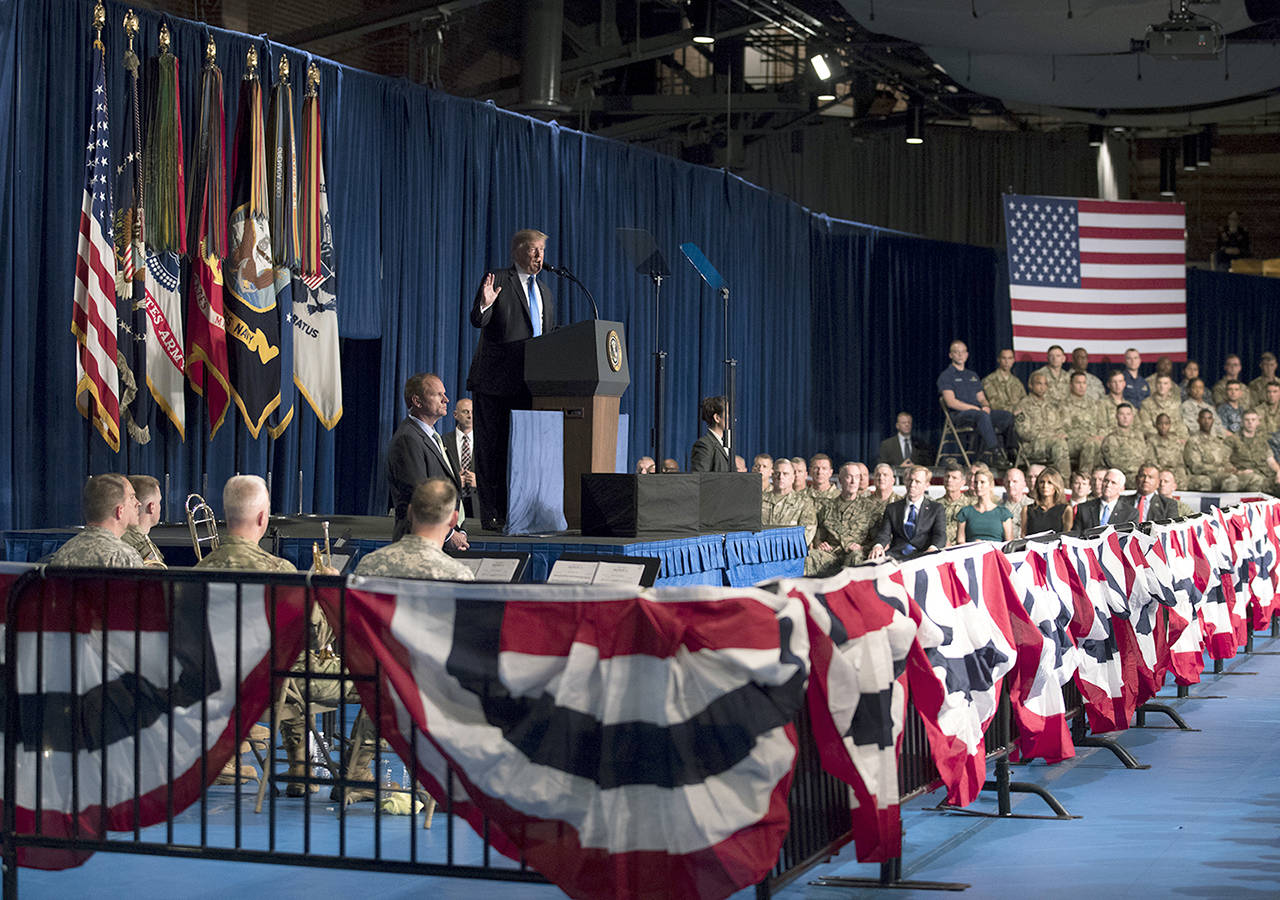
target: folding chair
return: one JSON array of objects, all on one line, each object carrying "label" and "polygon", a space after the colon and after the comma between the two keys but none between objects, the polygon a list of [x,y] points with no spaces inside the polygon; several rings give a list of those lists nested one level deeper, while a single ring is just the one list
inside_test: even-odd
[{"label": "folding chair", "polygon": [[[943,426],[938,448],[935,458],[934,467],[940,465],[943,458],[958,451],[966,468],[971,465],[969,451],[966,446],[966,438],[971,440],[975,430],[973,426],[957,424],[952,418],[944,398],[939,397],[939,402],[943,415]],[[949,443],[957,449],[951,452],[946,449]]]}]

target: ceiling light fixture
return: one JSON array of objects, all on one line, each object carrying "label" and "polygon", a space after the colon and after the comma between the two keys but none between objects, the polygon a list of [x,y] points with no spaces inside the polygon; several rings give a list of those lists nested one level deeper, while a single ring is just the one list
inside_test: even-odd
[{"label": "ceiling light fixture", "polygon": [[832,71],[823,54],[818,53],[810,58],[810,62],[813,69],[818,78],[823,81],[829,81],[832,76]]},{"label": "ceiling light fixture", "polygon": [[690,20],[693,27],[693,33],[692,42],[700,44],[711,44],[715,43],[716,5],[715,0],[703,0],[703,2],[690,4],[689,14]]},{"label": "ceiling light fixture", "polygon": [[912,103],[909,107],[907,113],[907,128],[905,141],[909,144],[920,144],[924,143],[923,132],[923,107],[916,103]]},{"label": "ceiling light fixture", "polygon": [[1105,131],[1104,127],[1100,124],[1090,124],[1088,127],[1088,145],[1091,147],[1101,147],[1104,141]]},{"label": "ceiling light fixture", "polygon": [[1199,154],[1199,138],[1197,133],[1184,134],[1182,139],[1183,171],[1196,171],[1198,166]]},{"label": "ceiling light fixture", "polygon": [[1197,163],[1199,167],[1206,167],[1210,166],[1211,162],[1213,143],[1213,126],[1207,126],[1197,135],[1198,151],[1198,161]]},{"label": "ceiling light fixture", "polygon": [[1159,192],[1162,197],[1171,197],[1176,195],[1177,147],[1172,143],[1166,143],[1161,149],[1159,183]]}]

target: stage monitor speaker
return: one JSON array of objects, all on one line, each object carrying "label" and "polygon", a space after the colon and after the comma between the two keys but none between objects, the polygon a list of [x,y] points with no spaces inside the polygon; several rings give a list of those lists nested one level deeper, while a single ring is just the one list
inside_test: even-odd
[{"label": "stage monitor speaker", "polygon": [[654,474],[650,475],[589,473],[581,475],[581,529],[584,536],[605,537],[633,537],[641,535],[686,535],[699,533],[699,474]]}]

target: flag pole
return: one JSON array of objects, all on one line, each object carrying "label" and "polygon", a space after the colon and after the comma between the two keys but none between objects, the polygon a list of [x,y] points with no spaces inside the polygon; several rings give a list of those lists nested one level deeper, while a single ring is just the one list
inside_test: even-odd
[{"label": "flag pole", "polygon": [[[92,44],[93,48],[105,54],[105,46],[102,41],[102,31],[106,23],[106,13],[102,0],[97,0],[94,7],[93,16],[94,39]],[[85,473],[84,482],[92,476],[92,444],[93,430],[91,426],[92,418],[85,416],[84,421]]]}]

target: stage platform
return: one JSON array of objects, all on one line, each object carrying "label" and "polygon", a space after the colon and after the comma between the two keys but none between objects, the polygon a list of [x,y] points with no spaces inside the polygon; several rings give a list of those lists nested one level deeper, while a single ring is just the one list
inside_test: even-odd
[{"label": "stage platform", "polygon": [[[482,530],[468,531],[472,551],[528,552],[531,557],[523,579],[530,583],[544,583],[553,564],[565,553],[656,558],[661,562],[655,586],[705,585],[742,587],[775,577],[802,576],[806,548],[802,526],[691,535],[651,535],[632,538],[587,538],[575,531],[538,535],[506,535]],[[262,545],[304,569],[311,566],[313,542],[323,540],[322,521],[329,521],[332,551],[354,556],[353,565],[362,555],[389,543],[393,525],[391,517],[365,516],[276,516]],[[5,560],[35,562],[56,550],[76,532],[75,528],[7,531],[2,534]],[[154,527],[150,535],[172,566],[193,565],[196,560],[187,526],[171,525]]]}]

